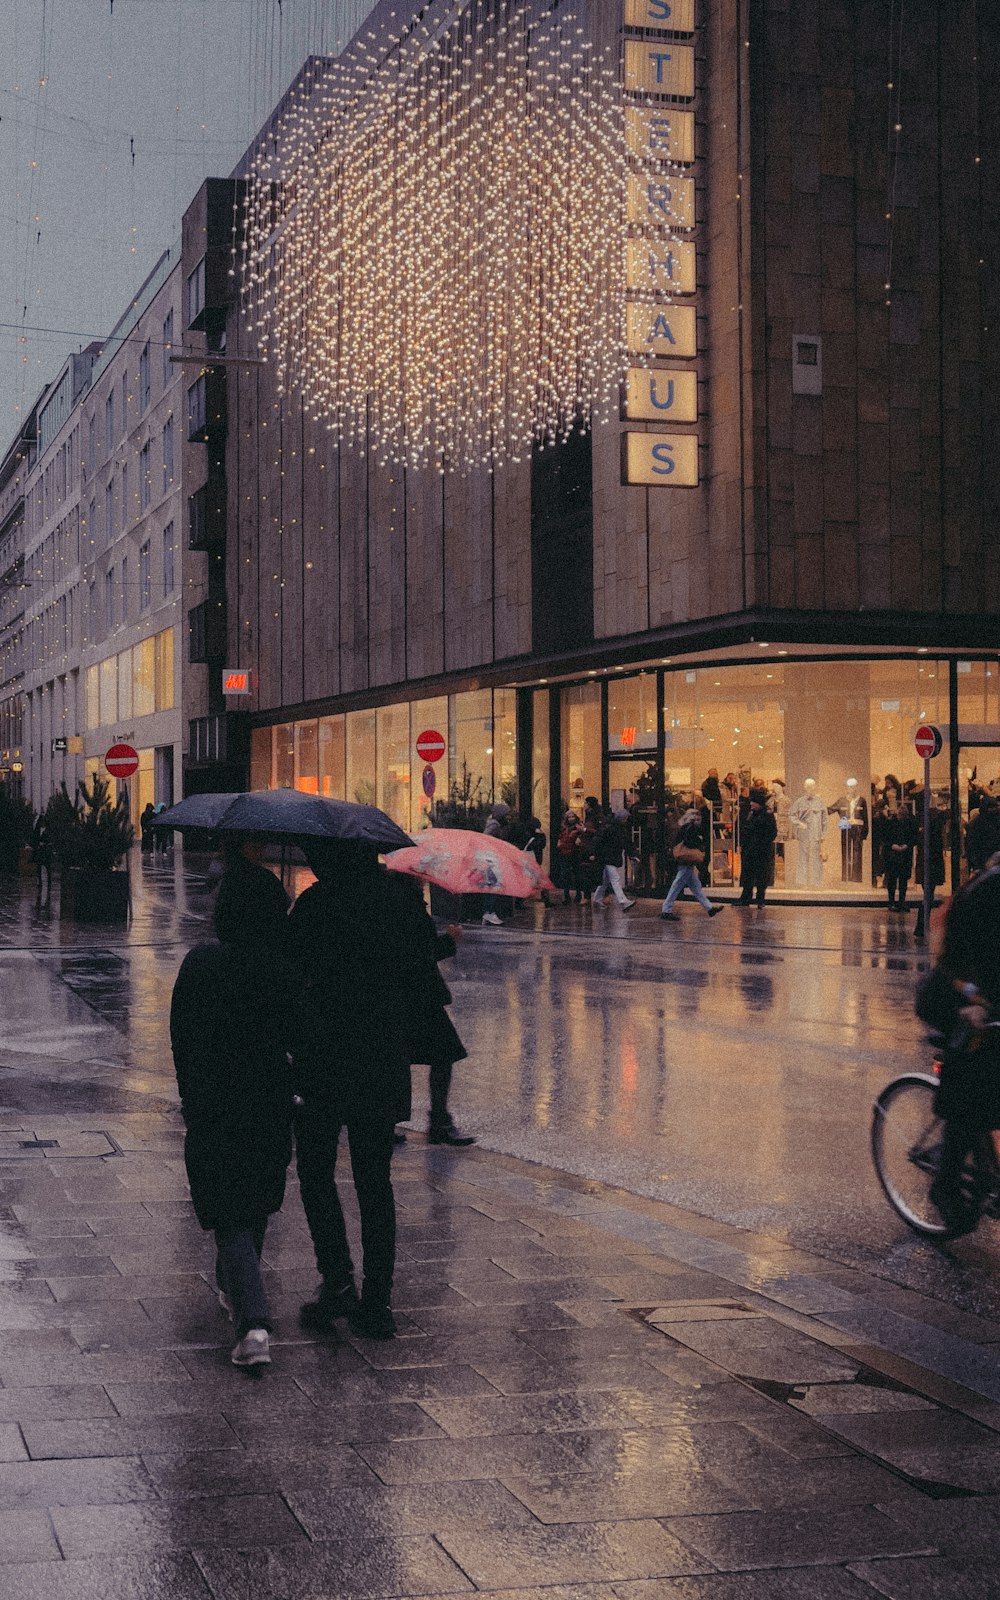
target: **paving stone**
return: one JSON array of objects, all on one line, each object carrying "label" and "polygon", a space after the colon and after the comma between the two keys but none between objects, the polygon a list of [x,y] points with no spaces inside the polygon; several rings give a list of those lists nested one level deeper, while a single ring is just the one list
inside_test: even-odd
[{"label": "paving stone", "polygon": [[[592,1600],[872,1600],[872,1592],[869,1586],[841,1567],[804,1567],[796,1570],[774,1569],[762,1572],[721,1573],[708,1576],[646,1582],[616,1583],[603,1597],[595,1595]],[[553,1591],[536,1592],[536,1600],[551,1600]],[[506,1595],[503,1600],[514,1600],[513,1596]]]},{"label": "paving stone", "polygon": [[695,1464],[687,1463],[682,1470],[636,1471],[625,1474],[602,1474],[584,1473],[553,1477],[533,1483],[510,1478],[505,1480],[508,1487],[543,1524],[555,1524],[613,1520],[656,1518],[747,1509],[755,1504],[751,1494],[729,1487]]},{"label": "paving stone", "polygon": [[98,1384],[80,1384],[7,1389],[0,1389],[0,1418],[5,1422],[11,1421],[72,1420],[96,1417],[114,1417],[117,1413],[104,1388]]},{"label": "paving stone", "polygon": [[866,1557],[934,1553],[934,1545],[871,1506],[857,1505],[845,1509],[825,1505],[821,1515],[801,1507],[771,1512],[739,1512],[710,1517],[691,1517],[670,1520],[669,1529],[721,1569],[736,1570],[824,1564],[842,1564]]},{"label": "paving stone", "polygon": [[362,1459],[370,1465],[384,1483],[432,1483],[450,1480],[517,1477],[535,1478],[579,1470],[575,1456],[553,1436],[538,1434],[461,1441],[441,1440],[407,1441],[384,1444],[357,1442],[355,1448]]},{"label": "paving stone", "polygon": [[303,1453],[295,1444],[251,1451],[168,1452],[144,1456],[141,1461],[163,1499],[260,1492],[304,1485],[316,1490],[360,1484],[378,1485],[376,1474],[349,1445],[332,1445],[315,1455]]},{"label": "paving stone", "polygon": [[411,1312],[412,1322],[430,1335],[446,1335],[451,1332],[502,1329],[519,1330],[575,1328],[580,1326],[579,1318],[571,1308],[528,1292],[527,1297],[489,1298],[476,1304],[466,1300],[458,1306],[414,1308]]},{"label": "paving stone", "polygon": [[506,1395],[514,1395],[568,1391],[617,1389],[626,1387],[646,1393],[669,1395],[675,1393],[679,1386],[666,1374],[644,1363],[609,1360],[602,1362],[549,1362],[536,1352],[527,1350],[517,1361],[491,1361],[489,1357],[475,1361],[475,1368],[496,1389]]},{"label": "paving stone", "polygon": [[992,1559],[986,1562],[980,1559],[958,1560],[947,1558],[912,1559],[853,1562],[849,1570],[887,1600],[997,1600],[997,1576],[994,1550]]},{"label": "paving stone", "polygon": [[830,1347],[767,1318],[710,1323],[693,1322],[670,1324],[670,1337],[736,1374],[784,1383],[799,1383],[853,1377],[858,1367]]},{"label": "paving stone", "polygon": [[920,1395],[858,1380],[851,1383],[827,1383],[807,1386],[802,1393],[790,1397],[789,1405],[809,1415],[822,1418],[840,1415],[869,1412],[878,1413],[933,1409],[933,1402]]},{"label": "paving stone", "polygon": [[[26,1510],[18,1511],[4,1510],[0,1518],[0,1564],[60,1560],[62,1553],[54,1535],[48,1513],[41,1510]],[[6,1596],[6,1571],[0,1572],[0,1588]]]},{"label": "paving stone", "polygon": [[365,1600],[380,1600],[384,1597],[417,1596],[471,1591],[471,1583],[434,1539],[420,1536],[396,1539],[366,1539],[363,1534],[346,1543],[320,1543],[255,1551],[202,1550],[195,1554],[215,1600],[305,1600],[335,1600],[343,1595]]},{"label": "paving stone", "polygon": [[177,1557],[130,1557],[80,1561],[34,1563],[9,1567],[3,1574],[3,1600],[209,1600],[209,1591],[192,1557],[185,1555]]},{"label": "paving stone", "polygon": [[366,1529],[366,1536],[395,1537],[469,1528],[477,1529],[530,1523],[533,1519],[523,1503],[497,1482],[485,1481],[351,1488],[336,1485],[321,1489],[298,1487],[286,1491],[288,1503],[312,1539],[349,1542],[360,1527]]},{"label": "paving stone", "polygon": [[304,1393],[320,1406],[344,1404],[352,1405],[366,1401],[418,1401],[456,1396],[495,1395],[497,1388],[470,1366],[457,1363],[449,1366],[405,1368],[342,1374],[338,1372],[300,1372],[295,1379]]},{"label": "paving stone", "polygon": [[5,1388],[113,1381],[161,1381],[183,1376],[184,1369],[175,1355],[169,1352],[126,1354],[117,1351],[82,1354],[74,1343],[71,1348],[78,1353],[55,1353],[37,1356],[14,1354],[8,1357],[0,1345],[0,1382]]},{"label": "paving stone", "polygon": [[1000,1434],[954,1412],[937,1407],[889,1414],[857,1414],[826,1418],[826,1427],[863,1450],[890,1460],[898,1460],[901,1452],[923,1451],[927,1453],[962,1448],[1000,1452]]},{"label": "paving stone", "polygon": [[27,1459],[27,1454],[20,1428],[16,1422],[2,1422],[0,1426],[0,1462],[11,1462]]},{"label": "paving stone", "polygon": [[733,1384],[730,1393],[719,1388],[691,1393],[678,1389],[671,1393],[645,1393],[624,1389],[432,1401],[424,1402],[424,1409],[454,1438],[537,1432],[581,1431],[633,1427],[639,1429],[673,1428],[697,1419],[727,1414],[738,1418],[754,1409],[757,1398]]},{"label": "paving stone", "polygon": [[447,1531],[438,1535],[439,1541],[479,1589],[504,1586],[519,1587],[636,1577],[662,1576],[711,1570],[703,1558],[654,1521],[611,1522],[606,1521],[556,1527],[514,1526],[498,1531]]},{"label": "paving stone", "polygon": [[60,1304],[105,1303],[111,1301],[136,1300],[166,1296],[187,1297],[189,1301],[200,1295],[206,1295],[206,1285],[201,1277],[194,1273],[176,1274],[153,1277],[142,1276],[116,1277],[84,1276],[62,1277],[46,1276],[46,1281],[55,1300]]},{"label": "paving stone", "polygon": [[418,1403],[386,1402],[339,1411],[335,1409],[291,1416],[284,1420],[277,1416],[258,1421],[251,1415],[233,1414],[229,1422],[244,1447],[257,1448],[285,1439],[298,1443],[303,1450],[319,1450],[332,1443],[383,1440],[431,1439],[443,1437],[442,1430]]},{"label": "paving stone", "polygon": [[306,1536],[283,1500],[277,1494],[255,1494],[191,1498],[181,1503],[113,1505],[54,1509],[52,1517],[59,1543],[68,1560],[104,1553],[135,1553],[185,1550],[201,1544],[244,1546],[304,1541]]},{"label": "paving stone", "polygon": [[117,1414],[124,1418],[177,1415],[202,1415],[212,1412],[258,1417],[277,1412],[282,1415],[304,1412],[315,1416],[316,1408],[312,1401],[293,1380],[269,1374],[263,1382],[248,1383],[245,1375],[231,1368],[230,1386],[203,1384],[189,1378],[183,1381],[146,1384],[107,1384],[107,1391]]},{"label": "paving stone", "polygon": [[139,1460],[121,1458],[99,1460],[29,1461],[0,1465],[0,1506],[4,1511],[58,1505],[90,1505],[149,1500],[157,1498],[151,1478]]},{"label": "paving stone", "polygon": [[219,1449],[238,1446],[237,1437],[222,1417],[152,1417],[137,1420],[96,1420],[56,1422],[26,1422],[22,1426],[29,1454],[33,1460],[121,1456],[183,1448]]}]

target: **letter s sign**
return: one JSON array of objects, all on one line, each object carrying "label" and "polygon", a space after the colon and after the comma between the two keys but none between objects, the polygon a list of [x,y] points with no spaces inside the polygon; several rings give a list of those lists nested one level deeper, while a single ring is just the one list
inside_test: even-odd
[{"label": "letter s sign", "polygon": [[652,445],[651,453],[654,464],[651,470],[660,475],[671,475],[675,470],[675,462],[673,458],[673,445],[661,442]]}]

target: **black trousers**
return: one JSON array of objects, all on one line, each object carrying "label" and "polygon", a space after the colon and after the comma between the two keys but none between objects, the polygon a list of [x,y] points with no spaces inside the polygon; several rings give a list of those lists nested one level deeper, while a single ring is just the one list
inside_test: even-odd
[{"label": "black trousers", "polygon": [[345,1120],[341,1111],[318,1100],[308,1100],[295,1112],[296,1160],[302,1201],[321,1277],[336,1290],[353,1277],[353,1264],[335,1179],[335,1170],[341,1129],[346,1126],[353,1180],[360,1214],[365,1298],[375,1304],[388,1305],[391,1296],[396,1244],[396,1218],[391,1176],[394,1124],[390,1119]]},{"label": "black trousers", "polygon": [[885,874],[885,883],[888,894],[888,901],[891,907],[898,894],[898,905],[905,906],[909,876],[909,871],[904,872],[895,868],[887,862]]},{"label": "black trousers", "polygon": [[452,1076],[453,1063],[448,1061],[438,1061],[430,1063],[429,1070],[430,1113],[429,1122],[432,1129],[439,1130],[448,1129],[451,1121],[448,1109],[448,1098]]}]

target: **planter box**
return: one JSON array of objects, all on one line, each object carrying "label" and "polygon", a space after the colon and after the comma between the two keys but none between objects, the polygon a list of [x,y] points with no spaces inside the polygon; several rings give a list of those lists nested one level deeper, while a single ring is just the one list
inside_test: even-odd
[{"label": "planter box", "polygon": [[122,871],[96,871],[84,868],[72,868],[62,871],[60,883],[60,915],[83,922],[104,923],[123,923],[127,921],[129,906],[129,873]]}]

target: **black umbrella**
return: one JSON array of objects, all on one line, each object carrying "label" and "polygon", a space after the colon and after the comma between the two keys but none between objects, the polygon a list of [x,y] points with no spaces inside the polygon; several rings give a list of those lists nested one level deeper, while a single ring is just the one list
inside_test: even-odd
[{"label": "black umbrella", "polygon": [[[220,833],[233,832],[273,836],[286,839],[317,838],[368,843],[383,852],[408,847],[413,841],[383,812],[375,807],[336,800],[284,788],[218,796],[202,795],[189,797],[155,819],[155,825],[181,828],[206,828]],[[225,802],[211,806],[209,801]]]}]

